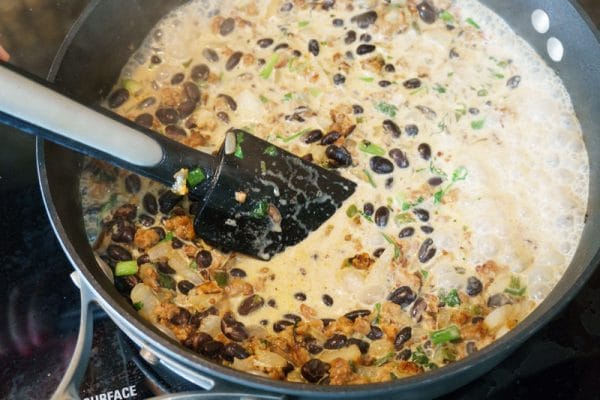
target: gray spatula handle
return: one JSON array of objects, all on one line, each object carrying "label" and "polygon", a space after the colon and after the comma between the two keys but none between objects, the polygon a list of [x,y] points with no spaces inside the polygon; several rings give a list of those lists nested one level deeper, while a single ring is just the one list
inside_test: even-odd
[{"label": "gray spatula handle", "polygon": [[173,174],[183,167],[189,168],[202,167],[209,177],[216,166],[213,157],[185,146],[149,130],[142,129],[131,122],[105,110],[87,107],[50,87],[48,83],[39,80],[11,66],[0,63],[0,122],[14,127],[22,131],[36,135],[83,153],[87,154],[169,185],[173,182]]}]

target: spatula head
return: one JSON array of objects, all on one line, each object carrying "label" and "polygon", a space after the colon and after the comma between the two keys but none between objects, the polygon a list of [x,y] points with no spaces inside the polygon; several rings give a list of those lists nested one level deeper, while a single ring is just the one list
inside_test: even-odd
[{"label": "spatula head", "polygon": [[219,153],[220,164],[211,182],[211,186],[202,196],[203,207],[196,216],[195,227],[197,234],[205,241],[224,250],[239,252],[267,260],[277,253],[300,242],[332,216],[347,198],[354,192],[356,184],[342,177],[335,171],[321,168],[242,130],[231,130]]}]

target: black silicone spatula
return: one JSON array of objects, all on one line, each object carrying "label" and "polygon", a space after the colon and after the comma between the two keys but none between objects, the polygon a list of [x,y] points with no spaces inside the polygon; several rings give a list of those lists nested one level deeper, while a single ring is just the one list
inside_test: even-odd
[{"label": "black silicone spatula", "polygon": [[142,128],[106,110],[87,107],[54,90],[47,84],[3,64],[0,68],[0,122],[137,173],[170,186],[175,182],[175,174],[186,168],[192,186],[189,195],[202,203],[195,219],[195,232],[209,243],[225,250],[236,251],[267,260],[287,247],[299,243],[331,216],[355,190],[355,184],[336,173],[309,163],[242,130],[229,130],[219,152],[214,156],[192,149],[155,132]]}]

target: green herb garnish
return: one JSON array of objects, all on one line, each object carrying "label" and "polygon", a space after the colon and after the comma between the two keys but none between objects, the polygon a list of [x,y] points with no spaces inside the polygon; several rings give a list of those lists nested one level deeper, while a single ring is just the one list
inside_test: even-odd
[{"label": "green herb garnish", "polygon": [[480,119],[482,120],[475,120],[471,122],[471,128],[475,130],[479,130],[483,128],[485,124],[485,119]]},{"label": "green herb garnish", "polygon": [[455,325],[452,325],[448,327],[437,331],[431,332],[430,337],[431,340],[434,345],[444,344],[444,343],[455,340],[460,339],[461,336],[459,328]]},{"label": "green herb garnish", "polygon": [[207,178],[203,169],[198,167],[188,172],[187,179],[187,181],[188,185],[192,188],[204,181]]},{"label": "green herb garnish", "polygon": [[436,84],[433,88],[433,90],[441,94],[446,93],[446,91],[447,91],[445,87],[438,84]]},{"label": "green herb garnish", "polygon": [[370,83],[374,81],[376,79],[373,77],[359,77],[360,80],[364,82]]},{"label": "green herb garnish", "polygon": [[371,185],[373,188],[377,188],[377,186],[374,180],[372,175],[371,174],[367,169],[363,169],[363,173],[366,175],[367,179],[367,180]]},{"label": "green herb garnish", "polygon": [[526,286],[522,286],[522,284],[518,276],[512,276],[511,279],[509,286],[503,291],[514,296],[523,296],[526,290]]},{"label": "green herb garnish", "polygon": [[445,179],[447,178],[447,174],[441,169],[437,167],[433,164],[433,161],[430,161],[429,169],[432,174],[435,175],[436,175]]},{"label": "green herb garnish", "polygon": [[378,367],[383,365],[390,361],[394,356],[394,354],[393,352],[389,352],[384,356],[380,358],[375,361],[375,365],[378,366]]},{"label": "green herb garnish", "polygon": [[267,155],[272,156],[272,157],[277,155],[278,153],[277,149],[275,146],[271,145],[272,146],[268,146],[264,151],[263,154]]},{"label": "green herb garnish", "polygon": [[461,302],[458,293],[456,289],[452,289],[451,291],[447,293],[447,294],[442,291],[438,296],[441,301],[446,305],[450,307],[455,307],[461,304]]},{"label": "green herb garnish", "polygon": [[418,346],[415,350],[412,351],[411,357],[411,361],[416,363],[424,367],[431,369],[437,368],[436,364],[431,362],[425,353],[422,347]]},{"label": "green herb garnish", "polygon": [[429,272],[427,270],[421,269],[420,272],[423,278],[423,280],[427,280],[428,276],[429,276]]},{"label": "green herb garnish", "polygon": [[298,22],[298,26],[299,28],[303,28],[309,25],[310,22],[306,20],[303,20]]},{"label": "green herb garnish", "polygon": [[350,205],[346,211],[346,215],[350,218],[352,218],[356,215],[358,214],[358,209],[356,205],[352,204],[353,205]]},{"label": "green herb garnish", "polygon": [[456,182],[460,181],[465,180],[468,175],[468,171],[465,167],[461,166],[453,171],[450,183],[444,188],[437,191],[433,196],[434,200],[434,204],[440,204],[443,197],[451,188]]},{"label": "green herb garnish", "polygon": [[115,276],[128,276],[136,274],[138,271],[138,266],[137,261],[133,260],[129,260],[131,261],[120,261],[116,264],[115,269]]},{"label": "green herb garnish", "polygon": [[269,206],[266,200],[261,200],[257,202],[252,210],[250,215],[254,218],[259,219],[261,219],[267,216],[268,212],[268,208]]},{"label": "green herb garnish", "polygon": [[227,272],[223,271],[216,271],[213,276],[214,279],[219,287],[224,287],[228,284],[229,276]]},{"label": "green herb garnish", "polygon": [[313,129],[308,128],[300,131],[287,137],[284,137],[278,134],[277,137],[279,139],[287,143],[298,138],[308,132],[312,130]]},{"label": "green herb garnish", "polygon": [[377,326],[380,322],[381,316],[381,303],[376,303],[374,306],[374,312],[375,316],[373,320],[373,324]]},{"label": "green herb garnish", "polygon": [[488,91],[486,89],[482,89],[478,91],[477,94],[480,97],[484,97],[488,95]]},{"label": "green herb garnish", "polygon": [[394,249],[394,260],[398,260],[402,255],[402,250],[399,244],[393,239],[388,235],[384,233],[382,233],[382,235],[387,242],[393,245]]},{"label": "green herb garnish", "polygon": [[449,23],[454,23],[454,19],[453,15],[446,10],[444,10],[439,13],[439,18],[443,20],[444,22]]},{"label": "green herb garnish", "polygon": [[359,149],[364,152],[370,154],[374,155],[381,156],[385,155],[385,150],[381,147],[377,145],[366,140],[362,140],[359,145]]},{"label": "green herb garnish", "polygon": [[259,100],[264,104],[269,102],[269,99],[265,96],[261,94],[260,96],[259,94]]},{"label": "green herb garnish", "polygon": [[395,117],[398,110],[398,108],[394,105],[384,102],[380,102],[375,104],[375,109],[380,112],[392,118],[394,118]]},{"label": "green herb garnish", "polygon": [[193,270],[198,270],[198,265],[196,261],[194,260],[192,260],[189,265],[189,268]]},{"label": "green herb garnish", "polygon": [[143,302],[140,301],[138,302],[133,303],[134,308],[138,311],[142,309],[144,305]]},{"label": "green herb garnish", "polygon": [[402,213],[394,216],[394,221],[398,227],[405,224],[414,222],[415,220],[413,216],[409,213]]},{"label": "green herb garnish", "polygon": [[471,18],[470,17],[466,19],[466,23],[474,27],[479,30],[481,29],[479,25]]},{"label": "green herb garnish", "polygon": [[165,274],[159,273],[158,280],[159,285],[164,288],[172,290],[175,290],[176,284],[175,280],[169,275]]},{"label": "green herb garnish", "polygon": [[234,154],[234,156],[240,159],[243,159],[244,157],[243,151],[241,145],[244,141],[244,133],[240,131],[239,130],[236,134],[236,146]]},{"label": "green herb garnish", "polygon": [[273,53],[275,54],[272,54],[269,60],[261,70],[259,74],[260,77],[264,79],[268,79],[271,75],[275,66],[276,66],[279,60],[279,54],[277,53]]}]

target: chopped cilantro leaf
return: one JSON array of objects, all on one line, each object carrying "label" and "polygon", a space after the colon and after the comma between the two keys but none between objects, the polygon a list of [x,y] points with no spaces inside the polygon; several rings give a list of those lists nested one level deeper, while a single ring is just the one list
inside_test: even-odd
[{"label": "chopped cilantro leaf", "polygon": [[236,146],[234,154],[234,156],[240,159],[243,159],[244,157],[243,151],[241,145],[244,141],[244,133],[240,131],[239,130],[236,134]]},{"label": "chopped cilantro leaf", "polygon": [[251,215],[253,218],[260,219],[266,217],[268,212],[268,204],[266,200],[259,200],[255,205],[252,211],[251,210]]},{"label": "chopped cilantro leaf", "polygon": [[188,185],[192,188],[204,181],[206,178],[206,176],[203,169],[201,168],[196,168],[190,171],[189,170],[187,177],[187,181]]},{"label": "chopped cilantro leaf", "polygon": [[275,146],[271,145],[272,146],[268,146],[264,151],[263,154],[271,156],[276,156],[278,153],[277,149]]},{"label": "chopped cilantro leaf", "polygon": [[268,79],[271,75],[276,64],[278,63],[279,59],[279,55],[278,53],[274,53],[270,58],[269,60],[261,70],[259,74],[259,76],[263,79]]},{"label": "chopped cilantro leaf", "polygon": [[138,302],[133,303],[134,308],[138,311],[142,309],[144,305],[143,302],[140,301]]},{"label": "chopped cilantro leaf", "polygon": [[475,130],[479,130],[483,128],[485,124],[485,119],[480,119],[482,120],[475,120],[471,122],[471,128]]},{"label": "chopped cilantro leaf", "polygon": [[460,298],[456,289],[452,289],[451,291],[447,293],[441,292],[439,296],[439,299],[448,306],[451,307],[455,307],[461,304]]},{"label": "chopped cilantro leaf", "polygon": [[479,25],[471,18],[470,17],[466,19],[466,23],[474,27],[479,30],[481,29]]},{"label": "chopped cilantro leaf", "polygon": [[395,117],[398,110],[398,108],[394,105],[384,102],[380,102],[375,104],[375,109],[380,112],[392,118],[394,118]]},{"label": "chopped cilantro leaf", "polygon": [[384,149],[381,147],[366,140],[362,140],[359,145],[359,149],[364,152],[370,154],[378,156],[382,156],[386,153]]}]

